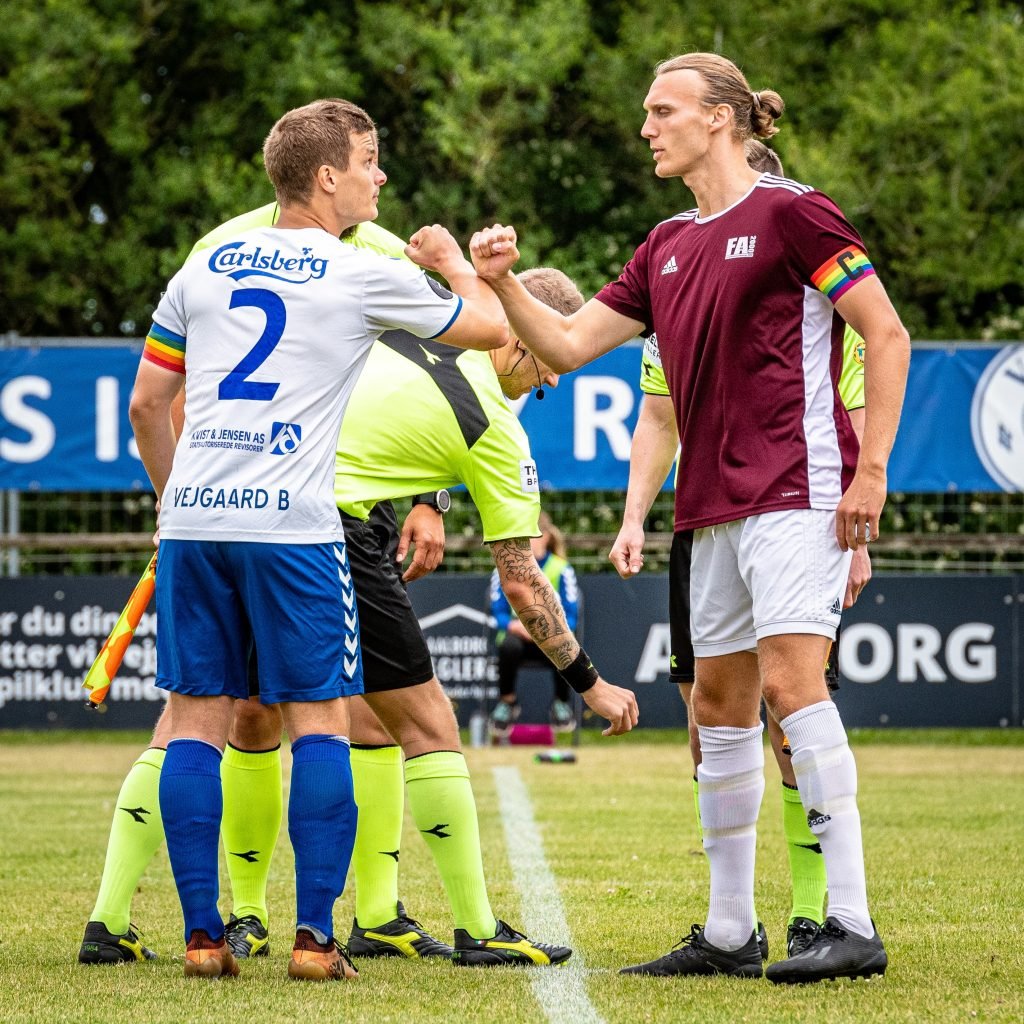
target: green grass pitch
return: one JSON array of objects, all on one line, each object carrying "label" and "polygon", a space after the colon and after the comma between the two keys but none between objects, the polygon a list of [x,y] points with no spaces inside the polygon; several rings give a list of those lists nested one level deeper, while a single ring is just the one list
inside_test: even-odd
[{"label": "green grass pitch", "polygon": [[[469,750],[493,906],[497,915],[521,924],[524,912],[510,869],[492,767],[515,765],[525,782],[573,938],[587,965],[583,985],[597,1021],[616,1022],[928,1022],[1024,1021],[1024,735],[1000,733],[862,735],[855,737],[871,905],[891,958],[885,979],[777,989],[763,981],[622,978],[616,968],[661,954],[706,913],[707,869],[695,828],[687,753],[679,735],[584,743],[576,765],[535,765],[530,748]],[[78,966],[76,953],[98,883],[110,817],[122,776],[147,739],[139,734],[48,738],[0,732],[0,1022],[150,1024],[201,1021],[293,1022],[329,1021],[510,1024],[569,1020],[558,1006],[558,985],[539,986],[527,969],[469,970],[432,962],[363,961],[358,982],[326,985],[293,983],[285,975],[294,912],[290,846],[283,833],[270,882],[272,957],[243,963],[239,980],[213,983],[181,977],[182,926],[166,855],[162,850],[142,879],[132,917],[161,958],[154,963],[108,968]],[[788,903],[788,870],[782,837],[777,772],[770,766],[758,841],[757,904],[776,958],[782,952]],[[426,848],[407,822],[400,891],[409,911],[440,937],[451,939],[451,918]],[[348,891],[336,907],[337,934],[347,938],[353,903]]]}]

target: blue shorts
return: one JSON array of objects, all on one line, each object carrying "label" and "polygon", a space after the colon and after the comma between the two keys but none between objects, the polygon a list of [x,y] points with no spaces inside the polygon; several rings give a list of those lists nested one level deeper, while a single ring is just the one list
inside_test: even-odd
[{"label": "blue shorts", "polygon": [[156,577],[157,637],[157,687],[192,696],[225,695],[241,699],[249,697],[248,662],[254,647],[259,662],[260,696],[263,703],[320,701],[363,693],[363,673],[354,590],[344,543],[290,544],[164,540],[160,543]]}]

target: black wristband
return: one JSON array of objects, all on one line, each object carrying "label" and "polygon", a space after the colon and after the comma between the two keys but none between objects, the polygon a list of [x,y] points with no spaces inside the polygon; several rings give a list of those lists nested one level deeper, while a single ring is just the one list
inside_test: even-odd
[{"label": "black wristband", "polygon": [[558,672],[562,678],[575,692],[581,694],[593,687],[599,678],[599,674],[584,649],[580,647],[579,653],[572,663]]},{"label": "black wristband", "polygon": [[413,496],[412,501],[412,507],[421,504],[426,504],[442,515],[450,509],[451,505],[451,500],[450,495],[447,489],[442,488],[436,491],[426,493]]}]

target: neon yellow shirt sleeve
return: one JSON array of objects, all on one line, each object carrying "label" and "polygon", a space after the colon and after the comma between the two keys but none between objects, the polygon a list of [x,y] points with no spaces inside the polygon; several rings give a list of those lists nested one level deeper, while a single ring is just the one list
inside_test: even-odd
[{"label": "neon yellow shirt sleeve", "polygon": [[658,395],[670,395],[662,363],[656,334],[651,334],[644,341],[641,370],[640,388],[644,393]]},{"label": "neon yellow shirt sleeve", "polygon": [[863,408],[865,404],[864,387],[864,373],[865,341],[847,324],[844,333],[844,348],[842,368],[838,385],[839,394],[844,406],[848,410]]},{"label": "neon yellow shirt sleeve", "polygon": [[[280,208],[276,201],[228,220],[202,237],[194,246],[189,255],[211,248],[223,242],[229,241],[248,230],[259,227],[273,226],[279,218]],[[395,258],[406,259],[404,252],[406,243],[398,236],[372,222],[365,222],[358,225],[353,233],[344,239],[348,244]]]}]

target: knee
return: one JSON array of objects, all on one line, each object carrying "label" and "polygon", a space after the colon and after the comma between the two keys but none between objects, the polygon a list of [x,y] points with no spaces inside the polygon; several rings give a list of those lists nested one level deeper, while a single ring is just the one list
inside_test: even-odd
[{"label": "knee", "polygon": [[280,743],[283,725],[280,709],[273,705],[263,705],[254,701],[236,701],[234,711],[234,715],[229,740],[232,746],[244,750],[264,750],[273,748]]},{"label": "knee", "polygon": [[374,705],[372,696],[368,701],[390,733],[396,737],[407,756],[443,749],[459,750],[458,728],[451,702],[436,678],[426,683],[385,694],[373,695],[378,699]]}]

